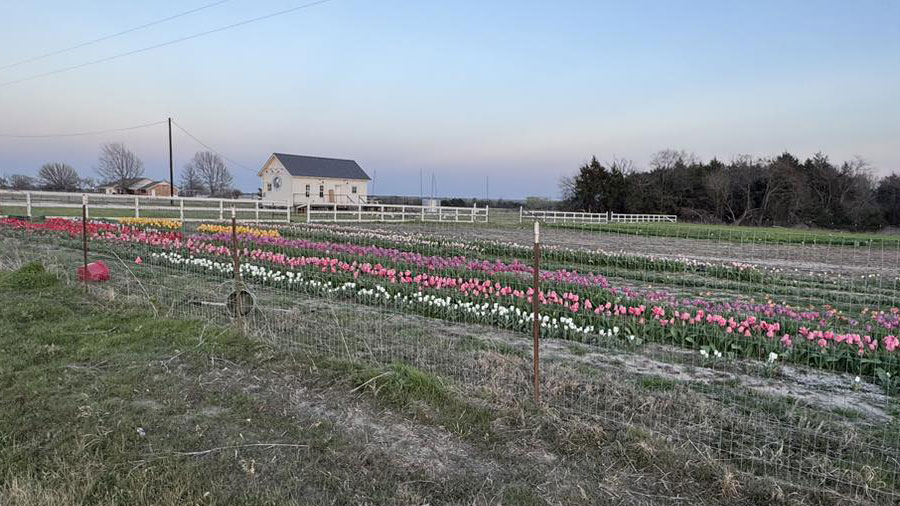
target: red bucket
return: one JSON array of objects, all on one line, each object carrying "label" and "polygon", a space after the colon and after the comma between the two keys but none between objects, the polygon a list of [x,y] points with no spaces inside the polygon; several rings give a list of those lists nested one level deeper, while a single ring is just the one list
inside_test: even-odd
[{"label": "red bucket", "polygon": [[81,281],[86,281],[97,282],[109,280],[109,270],[106,264],[102,261],[98,261],[96,262],[90,263],[85,266],[78,267],[77,272],[78,279]]}]

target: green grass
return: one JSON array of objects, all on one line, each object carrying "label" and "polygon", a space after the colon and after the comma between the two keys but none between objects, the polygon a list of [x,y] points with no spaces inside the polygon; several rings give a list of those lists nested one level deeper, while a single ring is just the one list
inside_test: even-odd
[{"label": "green grass", "polygon": [[[0,274],[0,286],[9,297],[0,309],[0,504],[354,504],[356,499],[373,504],[394,504],[401,483],[427,480],[423,472],[383,466],[377,453],[321,417],[285,412],[284,394],[265,391],[266,376],[282,377],[278,369],[294,367],[289,361],[275,362],[266,348],[225,328],[211,328],[199,322],[158,318],[147,311],[96,300],[77,289],[59,283],[39,266],[32,263],[16,272]],[[469,483],[456,481],[448,494],[470,495]],[[399,369],[401,384],[417,385],[415,373]],[[407,392],[411,395],[427,394],[416,387]],[[299,446],[263,446],[270,443]]]},{"label": "green grass", "polygon": [[592,230],[629,235],[655,236],[694,239],[703,239],[744,243],[788,244],[846,246],[879,245],[900,245],[900,234],[862,233],[823,229],[798,229],[778,227],[759,227],[681,223],[640,223],[632,224],[622,223],[601,225],[595,224],[547,224],[551,227]]}]

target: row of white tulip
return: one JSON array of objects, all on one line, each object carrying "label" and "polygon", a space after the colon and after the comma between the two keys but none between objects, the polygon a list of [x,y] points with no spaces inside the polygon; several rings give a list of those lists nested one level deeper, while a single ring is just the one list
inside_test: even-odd
[{"label": "row of white tulip", "polygon": [[[349,296],[357,301],[372,305],[391,305],[408,309],[429,316],[452,320],[482,323],[525,332],[532,328],[534,313],[513,305],[506,305],[494,302],[475,302],[416,291],[405,293],[401,291],[392,292],[380,284],[370,288],[362,287],[355,282],[334,283],[304,277],[301,272],[275,269],[260,265],[242,263],[240,268],[243,278],[271,285],[283,285],[324,296],[340,293]],[[602,338],[625,338],[631,343],[635,337],[621,335],[619,327],[601,328],[594,325],[581,325],[572,318],[565,316],[556,317],[544,314],[540,318],[540,326],[549,337],[573,339],[584,342],[597,342]],[[164,264],[179,267],[188,267],[215,274],[230,276],[233,272],[233,264],[194,256],[184,256],[176,252],[151,253],[151,263]]]}]

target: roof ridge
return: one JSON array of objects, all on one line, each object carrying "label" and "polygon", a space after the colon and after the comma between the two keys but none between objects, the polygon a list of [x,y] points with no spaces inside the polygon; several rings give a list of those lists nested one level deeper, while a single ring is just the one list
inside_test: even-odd
[{"label": "roof ridge", "polygon": [[355,162],[353,159],[339,158],[319,156],[309,155],[301,155],[286,153],[278,153],[276,152],[272,154],[277,157],[278,156],[287,156],[309,158],[328,160],[348,161]]}]

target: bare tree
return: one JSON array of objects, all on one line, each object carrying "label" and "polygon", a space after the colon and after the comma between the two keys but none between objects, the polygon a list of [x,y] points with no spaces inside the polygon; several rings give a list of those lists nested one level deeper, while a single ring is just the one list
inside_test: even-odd
[{"label": "bare tree", "polygon": [[[706,176],[703,183],[707,191],[714,206],[714,212],[717,219],[721,220],[725,213],[726,208],[728,208],[729,199],[732,184],[728,172],[721,168],[712,172]],[[731,215],[731,219],[734,220],[734,215],[733,210],[729,209]]]},{"label": "bare tree", "polygon": [[128,180],[138,178],[143,175],[143,164],[138,157],[121,143],[110,143],[104,145],[101,150],[98,166],[96,170],[98,174],[105,183],[115,184],[118,188],[124,188]]},{"label": "bare tree", "polygon": [[99,183],[95,179],[90,177],[85,177],[80,182],[80,187],[85,190],[92,191],[97,187]]},{"label": "bare tree", "polygon": [[201,178],[198,169],[194,163],[187,163],[184,167],[181,173],[181,194],[184,196],[193,196],[202,191],[204,187],[204,182]]},{"label": "bare tree", "polygon": [[689,166],[697,163],[698,159],[693,153],[689,153],[683,150],[666,149],[656,153],[651,160],[650,165],[652,169],[671,169],[678,165]]},{"label": "bare tree", "polygon": [[73,191],[77,190],[81,181],[80,177],[75,169],[67,164],[59,162],[53,162],[42,165],[38,173],[38,177],[41,187],[46,190],[57,191]]},{"label": "bare tree", "polygon": [[0,189],[6,189],[10,187],[10,184],[8,180],[5,176],[0,175]]},{"label": "bare tree", "polygon": [[210,195],[221,195],[227,193],[231,190],[233,179],[222,159],[218,154],[208,151],[196,152],[192,159],[185,167],[185,171],[195,171],[201,182],[203,187],[208,191]]},{"label": "bare tree", "polygon": [[559,187],[561,195],[563,200],[569,200],[573,198],[575,194],[576,188],[576,184],[575,177],[571,176],[562,176],[559,181]]},{"label": "bare tree", "polygon": [[27,190],[33,190],[35,187],[34,178],[26,175],[14,174],[9,177],[8,182],[11,189],[20,191]]}]

